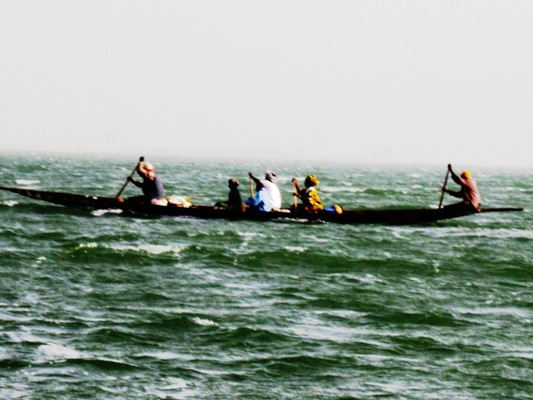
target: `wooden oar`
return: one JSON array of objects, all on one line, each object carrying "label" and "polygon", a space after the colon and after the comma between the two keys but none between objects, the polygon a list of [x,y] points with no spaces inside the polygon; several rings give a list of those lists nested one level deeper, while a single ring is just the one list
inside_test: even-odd
[{"label": "wooden oar", "polygon": [[300,188],[295,178],[293,178],[292,182],[294,186],[293,201],[294,209],[296,212],[298,205],[298,195],[300,191]]},{"label": "wooden oar", "polygon": [[448,168],[446,174],[445,178],[444,183],[441,190],[441,195],[439,205],[439,207],[437,208],[441,209],[442,207],[443,200],[445,191],[444,190],[445,186],[446,187],[449,174],[449,170]]},{"label": "wooden oar", "polygon": [[[115,197],[118,198],[119,198],[129,182],[129,178],[132,178],[135,173],[137,169],[138,164],[137,164],[130,174],[121,188]],[[142,155],[139,159],[139,162],[143,162],[144,161],[144,157]]]}]

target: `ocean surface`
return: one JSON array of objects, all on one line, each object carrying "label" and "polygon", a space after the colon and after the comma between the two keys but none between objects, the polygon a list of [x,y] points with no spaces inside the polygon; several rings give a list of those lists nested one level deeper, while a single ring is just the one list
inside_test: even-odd
[{"label": "ocean surface", "polygon": [[[356,226],[282,221],[244,222],[166,217],[129,217],[116,212],[70,209],[0,191],[0,399],[487,399],[533,399],[533,171],[521,170],[473,169],[486,207],[525,207],[523,212],[481,214],[424,226]],[[227,197],[227,178],[239,178],[243,197],[248,196],[248,170],[260,176],[268,169],[275,169],[286,207],[292,202],[291,178],[313,173],[319,177],[322,202],[350,208],[391,207],[437,207],[446,168],[339,165],[190,162],[151,159],[165,184],[167,194],[188,197],[196,204],[212,204]],[[102,196],[115,196],[135,165],[136,159],[97,159],[1,155],[0,160],[0,184]],[[129,184],[123,197],[139,195],[139,189]],[[456,201],[447,195],[445,205]]]}]

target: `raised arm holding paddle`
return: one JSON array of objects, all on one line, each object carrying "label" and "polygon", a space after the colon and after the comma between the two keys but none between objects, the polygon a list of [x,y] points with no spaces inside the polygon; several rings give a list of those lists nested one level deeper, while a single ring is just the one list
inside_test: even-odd
[{"label": "raised arm holding paddle", "polygon": [[305,179],[304,183],[305,187],[301,189],[296,178],[293,178],[292,181],[295,191],[294,195],[295,201],[294,207],[297,208],[297,198],[300,198],[302,201],[302,207],[304,211],[309,212],[316,212],[324,209],[319,196],[317,188],[319,185],[319,181],[315,175],[308,175]]},{"label": "raised arm holding paddle", "polygon": [[134,178],[133,177],[138,168],[140,162],[141,164],[144,160],[144,156],[141,156],[139,159],[139,163],[136,164],[136,165],[129,176],[128,177],[123,185],[115,197],[118,198],[119,198],[126,187],[130,181],[130,178]]},{"label": "raised arm holding paddle", "polygon": [[245,203],[250,207],[254,207],[261,211],[269,212],[273,210],[277,210],[281,208],[281,194],[276,184],[274,183],[276,174],[270,171],[266,173],[264,180],[257,179],[251,172],[249,172],[250,182],[255,182],[256,186],[256,191],[255,196],[249,198]]},{"label": "raised arm holding paddle", "polygon": [[[453,170],[451,164],[448,164],[448,172],[451,174],[452,180],[460,186],[460,190],[456,191],[450,190],[446,187],[448,173],[447,173],[445,182],[442,188],[442,194],[447,193],[454,197],[461,198],[462,202],[456,205],[471,208],[477,212],[481,211],[481,198],[476,181],[472,178],[472,174],[468,171],[463,171],[459,177]],[[441,204],[442,202],[442,196],[441,198]]]},{"label": "raised arm holding paddle", "polygon": [[[116,197],[118,198],[126,186],[129,181],[136,186],[142,189],[143,195],[131,198],[127,201],[134,201],[143,202],[154,204],[159,204],[159,202],[164,200],[164,190],[162,181],[156,173],[152,164],[146,161],[144,157],[140,157],[139,162],[132,172],[127,178],[126,182],[121,189]],[[133,178],[135,171],[142,178],[142,182]]]}]

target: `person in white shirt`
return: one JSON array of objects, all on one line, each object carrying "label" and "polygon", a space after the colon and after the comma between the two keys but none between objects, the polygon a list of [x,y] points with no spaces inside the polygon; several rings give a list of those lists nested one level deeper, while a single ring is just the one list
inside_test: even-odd
[{"label": "person in white shirt", "polygon": [[250,171],[248,176],[256,183],[256,193],[254,198],[249,198],[246,202],[247,205],[251,207],[257,207],[258,211],[271,212],[269,211],[280,209],[282,201],[280,191],[278,187],[275,183],[276,174],[270,171],[266,173],[264,180],[257,179]]}]

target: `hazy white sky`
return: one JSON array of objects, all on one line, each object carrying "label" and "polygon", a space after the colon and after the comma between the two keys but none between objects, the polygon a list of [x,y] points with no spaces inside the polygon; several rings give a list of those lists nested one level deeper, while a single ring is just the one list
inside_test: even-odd
[{"label": "hazy white sky", "polygon": [[154,160],[158,155],[234,157],[262,159],[287,158],[292,160],[454,164],[459,168],[476,165],[533,167],[533,1],[445,0],[292,1],[112,0],[0,0],[0,151],[82,151],[110,155],[121,153],[143,154]]}]

